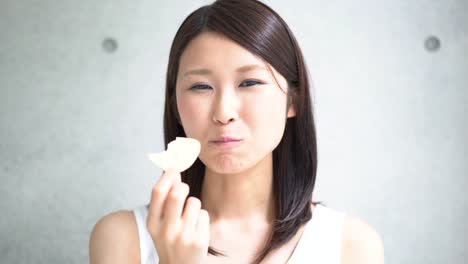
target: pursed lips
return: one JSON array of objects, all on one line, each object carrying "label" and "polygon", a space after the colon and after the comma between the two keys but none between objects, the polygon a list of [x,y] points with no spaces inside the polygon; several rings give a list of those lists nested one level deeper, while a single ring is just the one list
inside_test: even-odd
[{"label": "pursed lips", "polygon": [[240,141],[241,139],[235,137],[229,136],[222,136],[220,137],[219,137],[211,141],[211,142],[218,143],[224,143],[231,142]]}]

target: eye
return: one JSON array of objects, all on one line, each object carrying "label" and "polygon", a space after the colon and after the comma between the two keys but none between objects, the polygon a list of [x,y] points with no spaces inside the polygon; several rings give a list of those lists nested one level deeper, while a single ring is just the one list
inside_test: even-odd
[{"label": "eye", "polygon": [[195,85],[191,87],[190,90],[206,90],[210,88],[212,88],[208,85]]},{"label": "eye", "polygon": [[[255,80],[245,80],[239,85],[242,86],[253,86],[259,84],[263,84],[262,82]],[[191,87],[190,86],[190,90],[207,90],[212,88],[208,85],[202,84],[197,84],[199,85],[195,85]]]},{"label": "eye", "polygon": [[252,86],[258,84],[262,84],[261,82],[254,80],[246,80],[242,82],[241,85],[241,86],[245,85],[246,86]]}]

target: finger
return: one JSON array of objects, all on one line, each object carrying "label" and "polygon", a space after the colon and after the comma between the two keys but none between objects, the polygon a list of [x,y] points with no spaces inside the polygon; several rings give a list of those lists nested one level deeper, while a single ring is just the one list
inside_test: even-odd
[{"label": "finger", "polygon": [[170,224],[176,224],[181,222],[181,218],[183,207],[185,203],[186,198],[189,193],[189,188],[188,184],[181,182],[183,183],[176,183],[173,187],[169,192],[164,205],[164,210],[163,215],[164,213],[163,221],[165,225]]},{"label": "finger", "polygon": [[210,220],[208,212],[204,209],[201,209],[198,217],[197,228],[196,232],[201,240],[206,242],[206,244],[209,244],[210,234]]},{"label": "finger", "polygon": [[195,232],[199,214],[200,212],[201,206],[201,202],[198,198],[194,197],[189,197],[186,201],[184,211],[182,217],[182,219],[184,223],[184,230],[186,230],[190,232]]},{"label": "finger", "polygon": [[170,178],[171,178],[173,183],[178,183],[182,182],[181,177],[181,176],[180,172],[177,171],[173,169],[168,169],[166,172]]},{"label": "finger", "polygon": [[164,202],[170,190],[173,185],[173,181],[171,173],[165,172],[160,178],[153,188],[152,190],[149,208],[148,217],[148,222],[158,222],[162,219],[163,215],[162,216],[163,210]]}]

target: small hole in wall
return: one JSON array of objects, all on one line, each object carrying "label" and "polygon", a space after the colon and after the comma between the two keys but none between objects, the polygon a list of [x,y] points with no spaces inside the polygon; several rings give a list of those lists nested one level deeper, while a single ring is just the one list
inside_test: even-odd
[{"label": "small hole in wall", "polygon": [[438,38],[435,36],[430,36],[426,38],[425,43],[425,49],[430,52],[435,52],[439,50],[441,45],[439,38]]},{"label": "small hole in wall", "polygon": [[116,51],[118,47],[117,41],[115,39],[111,38],[105,38],[102,43],[103,50],[109,53],[112,53]]}]

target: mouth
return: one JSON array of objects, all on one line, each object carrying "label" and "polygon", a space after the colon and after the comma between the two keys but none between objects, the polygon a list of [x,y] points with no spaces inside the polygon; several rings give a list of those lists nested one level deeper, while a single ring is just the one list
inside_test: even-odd
[{"label": "mouth", "polygon": [[237,138],[229,137],[223,137],[215,140],[211,141],[211,143],[218,147],[223,148],[230,148],[238,146],[241,144],[242,140]]},{"label": "mouth", "polygon": [[211,142],[218,143],[222,143],[235,142],[240,141],[242,140],[234,137],[224,136],[222,137],[216,138],[216,139],[211,141]]}]

